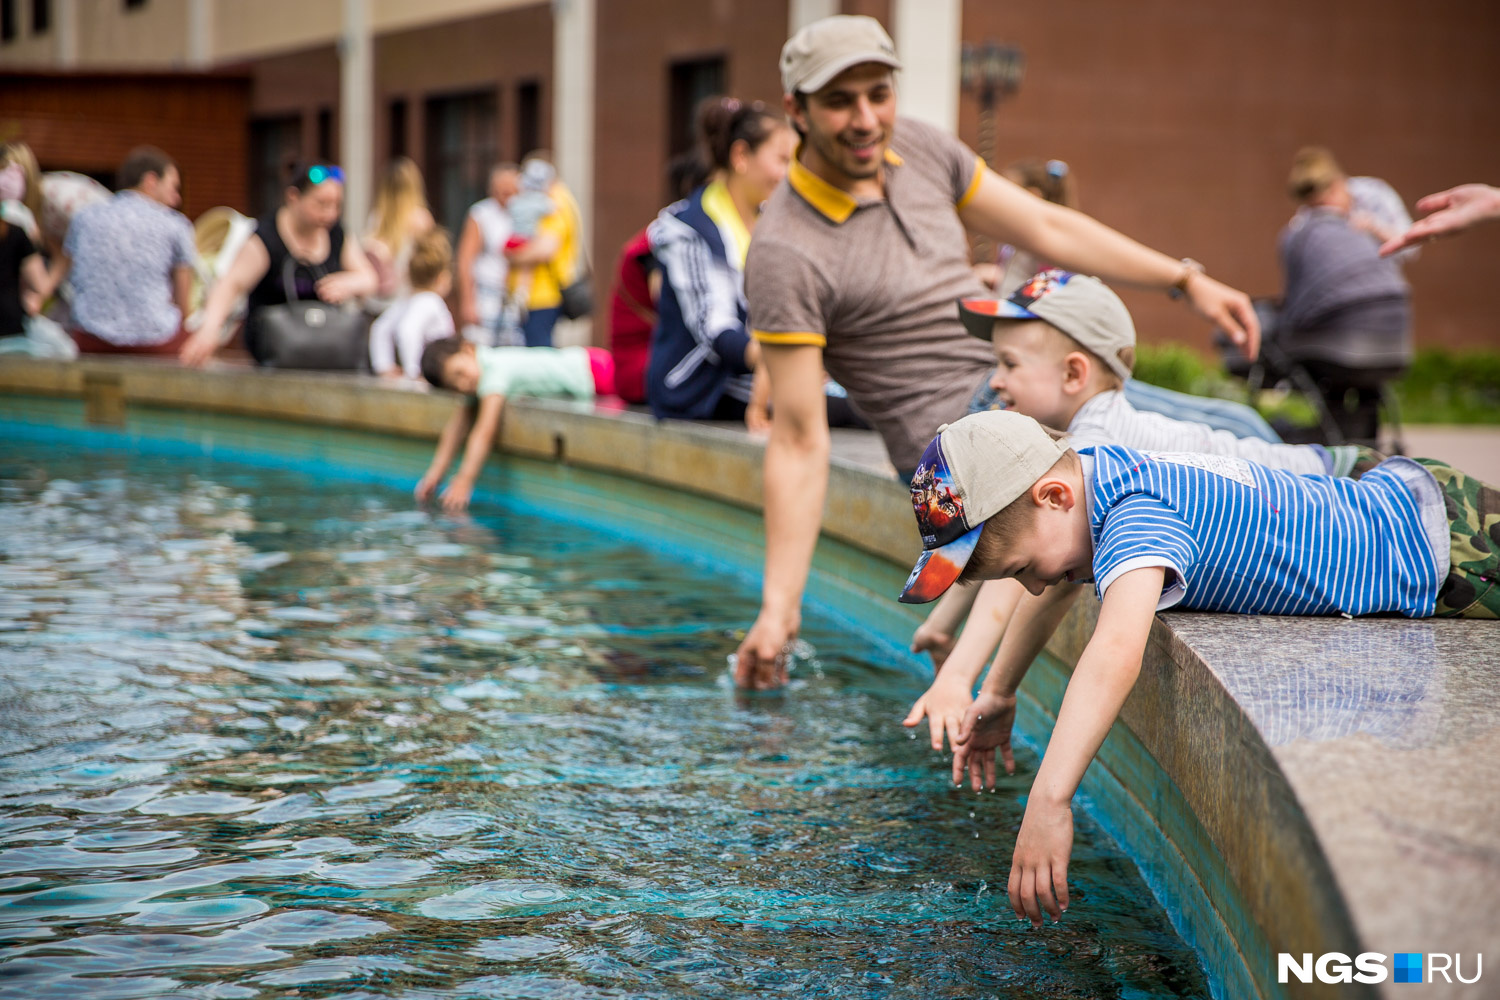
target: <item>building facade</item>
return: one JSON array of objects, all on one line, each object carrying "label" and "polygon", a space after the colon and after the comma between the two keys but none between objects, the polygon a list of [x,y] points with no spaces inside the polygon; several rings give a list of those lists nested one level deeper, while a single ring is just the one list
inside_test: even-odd
[{"label": "building facade", "polygon": [[[393,155],[409,155],[422,167],[436,216],[451,227],[481,193],[489,165],[548,149],[584,209],[588,244],[603,292],[617,251],[667,200],[666,164],[690,142],[696,100],[714,92],[779,103],[779,47],[794,27],[830,13],[867,13],[887,24],[908,64],[899,83],[903,111],[954,129],[972,146],[992,148],[995,167],[1020,157],[1057,158],[1070,164],[1086,211],[1170,254],[1196,257],[1215,274],[1255,295],[1276,295],[1281,287],[1274,239],[1293,209],[1282,188],[1293,153],[1304,144],[1328,145],[1352,173],[1383,176],[1412,204],[1420,195],[1468,180],[1500,180],[1500,64],[1489,51],[1500,27],[1500,7],[1482,0],[1438,0],[1421,10],[1402,0],[1338,0],[1316,7],[1280,0],[1250,6],[1231,2],[1059,0],[1045,8],[974,0],[256,0],[0,0],[0,136],[31,140],[45,166],[105,172],[134,141],[156,141],[183,161],[190,212],[206,207],[199,194],[254,212],[275,204],[287,165],[296,160],[340,160],[350,171],[350,222],[358,226],[380,170]],[[1490,270],[1500,251],[1500,231],[1429,247],[1411,268],[1419,343],[1436,346],[1496,345]],[[976,94],[959,87],[959,44],[1002,41],[1025,56],[1024,78],[985,120]],[[1207,327],[1161,296],[1125,292],[1144,339],[1208,344]],[[170,117],[176,131],[149,127]]]}]

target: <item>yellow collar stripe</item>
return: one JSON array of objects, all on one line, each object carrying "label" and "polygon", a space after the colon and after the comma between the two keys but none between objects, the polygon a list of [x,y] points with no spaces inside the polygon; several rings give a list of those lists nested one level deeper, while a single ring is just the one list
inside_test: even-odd
[{"label": "yellow collar stripe", "polygon": [[715,180],[706,186],[702,199],[704,211],[728,237],[726,250],[730,259],[739,269],[743,271],[751,236],[750,232],[733,203],[726,186],[721,180]]},{"label": "yellow collar stripe", "polygon": [[[842,224],[852,215],[858,204],[852,196],[819,177],[803,165],[800,160],[800,144],[789,169],[788,180],[792,189],[815,209],[835,224]],[[888,146],[884,155],[885,162],[891,166],[901,166],[905,161]]]}]

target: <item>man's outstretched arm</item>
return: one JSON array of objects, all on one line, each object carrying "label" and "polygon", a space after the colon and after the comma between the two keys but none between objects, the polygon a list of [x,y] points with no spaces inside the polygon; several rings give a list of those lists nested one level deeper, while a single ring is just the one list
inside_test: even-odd
[{"label": "man's outstretched arm", "polygon": [[1165,291],[1179,286],[1189,302],[1203,316],[1226,331],[1250,359],[1258,354],[1260,331],[1250,300],[1244,293],[1186,267],[1182,262],[1155,251],[1078,211],[1045,201],[986,168],[973,195],[960,210],[960,217],[970,230],[1012,245],[1073,271],[1097,276],[1103,279]]},{"label": "man's outstretched arm", "polygon": [[830,444],[824,391],[821,347],[810,345],[762,344],[762,359],[770,380],[774,417],[765,453],[763,498],[766,533],[766,557],[761,611],[736,653],[735,682],[743,688],[768,689],[786,682],[784,648],[800,629],[800,606],[819,531],[827,487]]}]

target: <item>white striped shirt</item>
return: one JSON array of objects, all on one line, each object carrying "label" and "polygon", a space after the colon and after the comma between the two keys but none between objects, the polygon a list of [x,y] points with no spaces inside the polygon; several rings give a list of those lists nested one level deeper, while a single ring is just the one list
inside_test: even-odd
[{"label": "white striped shirt", "polygon": [[1168,570],[1158,610],[1174,606],[1236,613],[1305,615],[1399,613],[1411,618],[1432,615],[1441,574],[1419,506],[1396,468],[1402,458],[1383,464],[1356,481],[1319,475],[1295,475],[1236,458],[1184,453],[1145,453],[1114,445],[1081,451],[1093,459],[1089,496],[1095,586],[1101,599],[1113,581],[1132,569],[1161,566]]},{"label": "white striped shirt", "polygon": [[1087,400],[1074,416],[1067,430],[1071,445],[1077,449],[1107,445],[1118,445],[1142,451],[1193,452],[1240,457],[1272,468],[1278,468],[1301,474],[1322,474],[1347,471],[1354,461],[1353,447],[1340,449],[1349,453],[1343,469],[1335,469],[1333,457],[1321,446],[1277,444],[1256,438],[1241,438],[1205,424],[1175,419],[1159,413],[1137,410],[1119,390],[1108,390]]}]

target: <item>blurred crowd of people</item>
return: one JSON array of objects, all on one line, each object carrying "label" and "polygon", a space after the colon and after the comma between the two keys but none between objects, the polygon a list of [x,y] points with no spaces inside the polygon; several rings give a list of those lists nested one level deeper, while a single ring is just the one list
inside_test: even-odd
[{"label": "blurred crowd of people", "polygon": [[549,346],[558,318],[591,310],[588,268],[581,249],[578,206],[543,153],[492,169],[487,197],[469,209],[457,250],[429,211],[422,174],[410,158],[395,159],[384,176],[361,239],[346,233],[342,224],[344,174],[337,165],[313,164],[293,168],[279,205],[256,220],[225,206],[211,208],[192,223],[180,212],[182,177],[170,154],[148,145],[131,150],[118,169],[116,193],[89,176],[68,172],[42,173],[29,146],[13,141],[0,152],[0,352],[68,359],[83,353],[149,355],[201,366],[227,348],[240,347],[258,366],[366,371],[396,379],[419,380],[422,347],[434,340],[460,333],[477,344]]},{"label": "blurred crowd of people", "polygon": [[[269,367],[366,370],[390,379],[421,385],[423,349],[452,336],[482,347],[550,347],[558,320],[592,313],[592,283],[580,236],[579,208],[544,152],[492,167],[485,197],[470,208],[455,242],[433,219],[419,167],[404,156],[389,164],[361,238],[351,238],[342,228],[343,174],[337,165],[313,164],[294,170],[279,205],[256,220],[227,207],[212,208],[191,224],[179,211],[182,177],[170,155],[147,145],[131,151],[119,168],[115,194],[91,177],[64,171],[42,173],[26,144],[12,141],[0,151],[0,352],[69,359],[80,352],[157,355],[200,366],[232,344]],[[708,99],[699,110],[694,148],[669,166],[676,200],[628,240],[619,255],[604,319],[617,395],[663,418],[742,421],[754,432],[770,429],[770,385],[749,321],[745,282],[746,259],[763,208],[788,174],[800,139],[784,109],[725,97]],[[1417,258],[1417,244],[1497,212],[1495,188],[1469,184],[1418,203],[1429,216],[1414,225],[1399,194],[1378,178],[1347,175],[1328,150],[1308,147],[1297,154],[1287,185],[1297,208],[1277,242],[1285,281],[1280,294],[1254,303],[1266,344],[1255,362],[1226,355],[1231,370],[1271,383],[1299,374],[1327,418],[1318,435],[1373,442],[1384,386],[1410,362],[1411,296],[1401,269]],[[1062,159],[1025,159],[1006,166],[1000,175],[1044,202],[1077,210],[1077,177]],[[1054,262],[1004,242],[995,257],[972,266],[976,281],[1004,299]],[[867,426],[843,387],[823,373],[825,407],[831,425]]]}]

